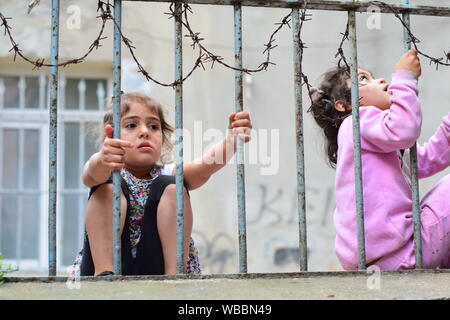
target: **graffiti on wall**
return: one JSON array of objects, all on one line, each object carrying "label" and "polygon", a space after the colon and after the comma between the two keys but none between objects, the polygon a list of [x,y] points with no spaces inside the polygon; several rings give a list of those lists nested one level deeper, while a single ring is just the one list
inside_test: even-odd
[{"label": "graffiti on wall", "polygon": [[[247,208],[247,225],[248,255],[255,255],[252,261],[264,259],[265,266],[261,266],[263,270],[268,272],[287,269],[298,269],[299,261],[298,226],[297,194],[295,186],[275,186],[267,184],[248,185],[248,190],[254,188],[255,193],[250,204]],[[332,223],[332,215],[334,208],[334,186],[323,186],[308,185],[306,191],[306,195],[308,259],[314,255],[324,255],[323,248],[323,242],[334,243],[334,229]],[[197,244],[206,273],[216,273],[235,272],[238,268],[238,240],[236,235],[223,232],[209,236],[199,231],[194,231],[193,236]],[[325,266],[330,262],[324,261]]]},{"label": "graffiti on wall", "polygon": [[[248,213],[247,225],[262,225],[274,227],[283,224],[289,224],[297,223],[298,219],[297,202],[297,195],[295,187],[289,188],[276,187],[273,191],[268,185],[260,184],[257,186],[260,195],[257,201],[257,205],[256,214]],[[330,216],[334,208],[334,188],[330,186],[318,188],[313,186],[306,186],[306,208],[308,220],[308,222],[314,222],[324,228],[328,227]]]},{"label": "graffiti on wall", "polygon": [[[257,185],[259,193],[256,207],[249,211],[248,224],[250,233],[254,230],[264,230],[264,234],[273,235],[267,238],[262,245],[266,263],[272,266],[273,270],[282,269],[293,269],[298,270],[300,252],[299,248],[298,205],[297,192],[295,186],[289,187],[271,186],[263,184]],[[332,215],[334,208],[334,186],[321,186],[309,185],[306,189],[307,238],[307,252],[308,260],[314,255],[320,259],[320,255],[324,255],[323,264],[328,267],[330,258],[324,252],[324,243],[328,243],[326,249],[332,249],[329,244],[334,242],[334,229],[332,223]]]},{"label": "graffiti on wall", "polygon": [[204,233],[193,229],[192,237],[193,237],[197,248],[200,254],[202,269],[208,273],[220,274],[221,273],[229,272],[236,269],[235,265],[236,249],[235,240],[227,234],[222,232],[214,235],[211,239]]}]

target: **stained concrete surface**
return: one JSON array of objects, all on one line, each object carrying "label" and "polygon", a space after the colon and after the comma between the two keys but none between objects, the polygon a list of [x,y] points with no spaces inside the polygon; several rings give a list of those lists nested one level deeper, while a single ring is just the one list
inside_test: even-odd
[{"label": "stained concrete surface", "polygon": [[334,299],[384,299],[392,300],[415,299],[450,299],[450,272],[414,272],[394,272],[378,273],[370,272],[342,273],[288,274],[280,275],[272,274],[251,275],[245,279],[237,275],[229,275],[188,279],[181,279],[176,277],[170,280],[165,280],[161,277],[149,279],[144,277],[140,280],[121,279],[93,281],[85,280],[68,284],[66,278],[60,277],[55,281],[46,281],[23,278],[19,280],[10,277],[0,288],[0,299],[28,299],[32,300],[51,299],[65,300],[80,299],[120,299],[197,300],[247,300],[272,299],[287,300]]}]

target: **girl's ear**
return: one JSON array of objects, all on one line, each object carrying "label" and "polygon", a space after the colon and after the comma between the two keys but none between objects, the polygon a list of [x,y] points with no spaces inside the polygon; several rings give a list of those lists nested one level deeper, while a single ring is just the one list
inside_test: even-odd
[{"label": "girl's ear", "polygon": [[337,100],[335,103],[335,109],[340,112],[345,112],[347,111],[346,107],[345,102],[341,100]]}]

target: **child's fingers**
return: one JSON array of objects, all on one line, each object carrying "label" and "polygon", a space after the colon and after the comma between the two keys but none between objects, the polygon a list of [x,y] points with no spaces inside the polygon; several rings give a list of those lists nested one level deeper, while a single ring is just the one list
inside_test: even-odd
[{"label": "child's fingers", "polygon": [[134,144],[132,142],[124,140],[118,139],[114,139],[106,138],[104,142],[104,145],[117,148],[130,148],[134,147]]},{"label": "child's fingers", "polygon": [[106,138],[113,138],[113,127],[111,125],[107,124],[108,125],[105,125],[104,129],[104,133]]},{"label": "child's fingers", "polygon": [[417,57],[417,51],[414,49],[410,49],[403,54],[399,60],[399,62],[404,61],[409,61],[414,58]]},{"label": "child's fingers", "polygon": [[417,50],[414,48],[412,49],[411,49],[406,53],[410,53],[409,54],[417,56],[418,54]]},{"label": "child's fingers", "polygon": [[252,128],[252,125],[250,120],[248,119],[244,119],[240,120],[236,120],[231,124],[231,128],[235,128],[242,127]]},{"label": "child's fingers", "polygon": [[229,124],[228,128],[230,129],[232,128],[232,124],[235,118],[236,113],[231,113],[229,116]]},{"label": "child's fingers", "polygon": [[413,57],[418,55],[416,54],[418,54],[416,49],[411,49],[407,51],[402,55],[402,58]]},{"label": "child's fingers", "polygon": [[233,136],[237,136],[244,140],[246,142],[248,142],[250,139],[251,133],[251,129],[246,127],[240,127],[238,128],[233,128],[231,131],[231,132]]},{"label": "child's fingers", "polygon": [[125,153],[123,149],[119,148],[104,148],[102,151],[102,163],[107,167],[112,170],[120,169],[124,167],[124,157]]},{"label": "child's fingers", "polygon": [[247,119],[251,120],[250,119],[250,114],[248,112],[244,111],[242,112],[236,113],[235,118],[234,120]]},{"label": "child's fingers", "polygon": [[105,136],[104,144],[108,144],[112,146],[117,147],[131,148],[134,146],[132,142],[124,140],[118,139],[113,139],[113,128],[111,125],[107,124],[104,128],[104,132]]},{"label": "child's fingers", "polygon": [[110,162],[106,164],[109,169],[113,170],[117,170],[121,169],[125,167],[124,163],[114,163]]},{"label": "child's fingers", "polygon": [[419,77],[421,75],[420,60],[418,56],[417,55],[418,53],[416,49],[411,49],[404,53],[397,63],[395,69],[398,70],[406,70],[410,71],[414,73]]},{"label": "child's fingers", "polygon": [[105,163],[124,163],[124,155],[120,154],[106,154],[104,158]]}]

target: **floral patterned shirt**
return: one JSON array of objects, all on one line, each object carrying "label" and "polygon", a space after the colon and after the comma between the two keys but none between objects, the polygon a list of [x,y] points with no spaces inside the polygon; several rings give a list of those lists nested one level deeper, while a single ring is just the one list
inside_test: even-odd
[{"label": "floral patterned shirt", "polygon": [[[161,174],[171,174],[174,165],[165,165],[164,167],[156,166],[150,171],[150,179],[139,179],[123,168],[120,173],[127,185],[130,192],[129,195],[130,212],[129,216],[130,222],[129,226],[130,230],[130,239],[132,251],[132,257],[136,258],[136,249],[140,239],[145,205],[147,201],[152,181]],[[187,274],[201,274],[201,266],[198,257],[198,251],[196,248],[192,238],[191,237],[189,248],[189,256],[186,271]],[[80,250],[76,258],[71,272],[72,276],[79,276],[79,269],[81,264],[82,252]]]}]

